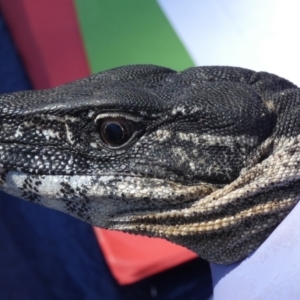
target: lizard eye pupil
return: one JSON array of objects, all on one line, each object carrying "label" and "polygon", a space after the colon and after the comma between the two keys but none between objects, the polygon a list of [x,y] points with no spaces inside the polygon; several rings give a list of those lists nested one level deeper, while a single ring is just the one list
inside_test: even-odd
[{"label": "lizard eye pupil", "polygon": [[107,123],[104,129],[104,135],[103,135],[108,142],[113,144],[113,143],[117,144],[117,143],[121,142],[124,137],[124,130],[119,123]]},{"label": "lizard eye pupil", "polygon": [[108,145],[114,147],[120,146],[124,144],[129,140],[133,133],[133,131],[128,121],[124,119],[106,119],[101,122],[100,129],[100,135],[103,142]]}]

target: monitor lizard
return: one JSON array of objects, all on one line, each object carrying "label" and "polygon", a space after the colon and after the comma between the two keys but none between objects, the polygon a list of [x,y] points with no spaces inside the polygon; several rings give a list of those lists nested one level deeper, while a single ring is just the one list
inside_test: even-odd
[{"label": "monitor lizard", "polygon": [[222,264],[228,264],[243,259],[261,245],[298,202],[300,185],[300,91],[294,84],[275,75],[240,68],[212,66],[191,68],[181,72],[153,65],[135,65],[116,68],[49,90],[19,92],[0,96],[0,189],[10,194],[69,214],[95,226],[149,236],[161,237],[190,249],[209,261]]}]

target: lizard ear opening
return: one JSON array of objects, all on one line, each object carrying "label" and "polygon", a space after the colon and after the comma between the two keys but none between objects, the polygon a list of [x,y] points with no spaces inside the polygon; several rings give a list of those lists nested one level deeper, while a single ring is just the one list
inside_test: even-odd
[{"label": "lizard ear opening", "polygon": [[264,161],[266,159],[273,153],[274,147],[274,142],[271,143],[267,146],[269,147],[264,148],[258,161],[256,162],[260,163]]}]

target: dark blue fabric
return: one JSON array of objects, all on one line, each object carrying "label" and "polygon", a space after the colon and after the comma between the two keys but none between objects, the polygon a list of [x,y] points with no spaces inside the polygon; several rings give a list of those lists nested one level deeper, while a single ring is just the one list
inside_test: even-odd
[{"label": "dark blue fabric", "polygon": [[2,17],[0,15],[0,93],[7,93],[22,90],[30,89],[30,83],[20,62],[19,57],[14,47],[11,39],[8,33]]},{"label": "dark blue fabric", "polygon": [[[0,300],[27,300],[80,299],[91,300],[96,299],[206,299],[212,292],[212,285],[208,263],[198,259],[131,285],[122,287],[116,283],[109,270],[90,226],[67,215],[20,200],[0,192]],[[0,15],[0,93],[31,89],[30,84],[3,20]]]}]

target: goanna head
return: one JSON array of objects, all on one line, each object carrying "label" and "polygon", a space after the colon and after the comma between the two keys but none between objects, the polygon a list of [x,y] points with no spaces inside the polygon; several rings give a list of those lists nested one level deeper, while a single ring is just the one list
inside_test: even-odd
[{"label": "goanna head", "polygon": [[[228,219],[248,212],[251,208],[268,203],[265,196],[252,200],[246,190],[255,195],[254,183],[262,173],[259,166],[270,163],[278,135],[282,93],[294,89],[294,85],[276,76],[238,68],[222,67],[193,68],[180,72],[157,66],[142,65],[123,67],[106,71],[72,83],[50,90],[22,92],[0,96],[0,178],[1,189],[20,198],[68,213],[96,226],[155,236],[161,236],[190,248],[211,260],[219,262],[230,262],[236,258],[223,259],[233,246],[227,241],[234,240],[228,228],[233,228],[239,236],[239,228],[246,226],[255,231],[257,220],[252,224],[241,217],[230,223]],[[267,229],[267,235],[278,223],[277,219]],[[248,241],[248,250],[238,257],[248,254],[257,243],[251,248]],[[220,252],[211,249],[226,248],[220,259]],[[259,184],[258,190],[263,194],[263,189]]]}]

